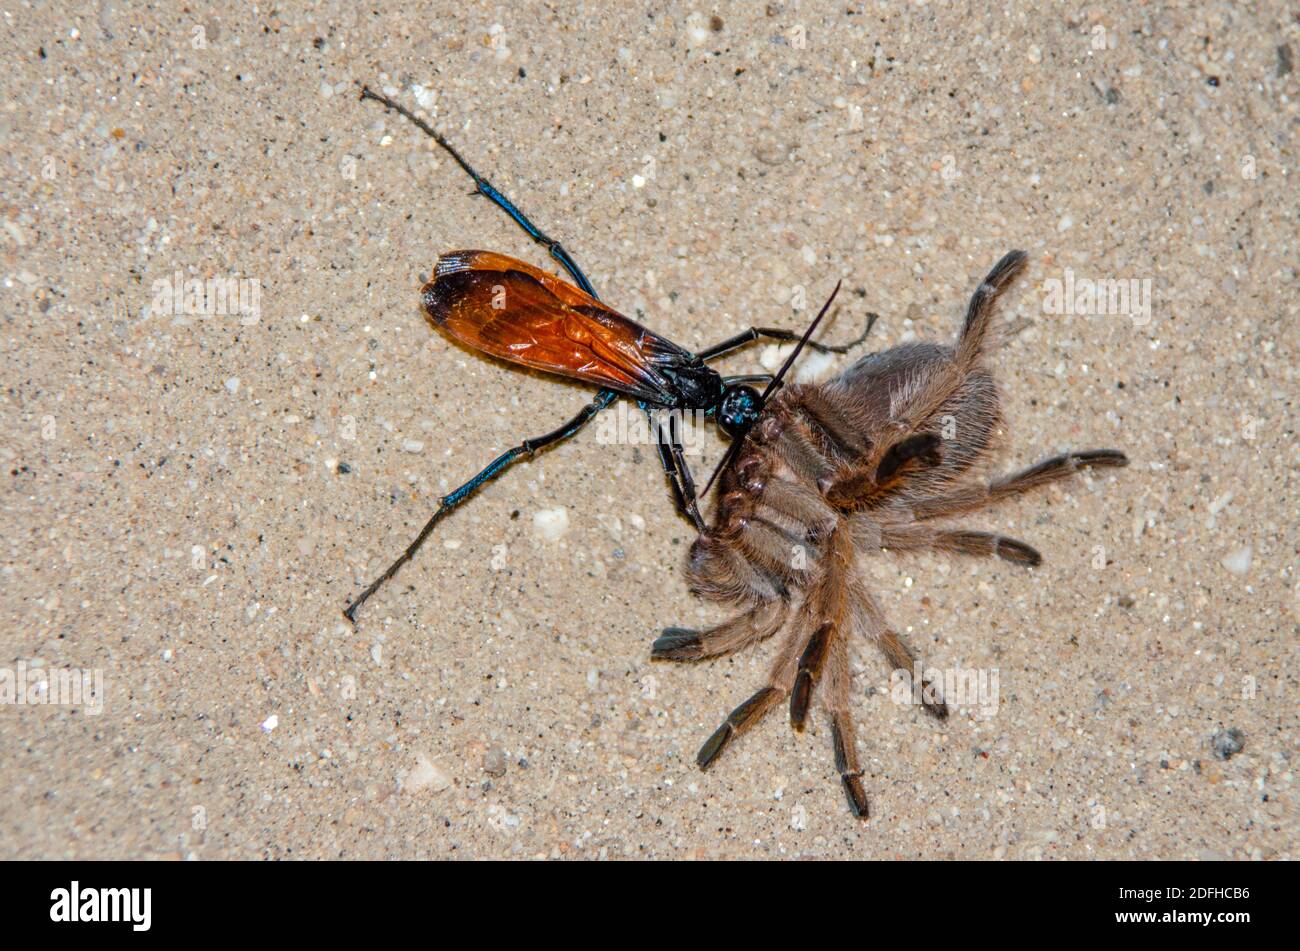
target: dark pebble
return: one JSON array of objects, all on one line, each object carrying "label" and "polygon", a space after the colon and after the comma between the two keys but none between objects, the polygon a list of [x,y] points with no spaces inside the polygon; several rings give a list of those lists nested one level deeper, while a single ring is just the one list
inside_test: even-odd
[{"label": "dark pebble", "polygon": [[1242,731],[1235,727],[1220,731],[1211,738],[1211,747],[1215,756],[1220,759],[1226,761],[1244,749],[1245,737]]}]

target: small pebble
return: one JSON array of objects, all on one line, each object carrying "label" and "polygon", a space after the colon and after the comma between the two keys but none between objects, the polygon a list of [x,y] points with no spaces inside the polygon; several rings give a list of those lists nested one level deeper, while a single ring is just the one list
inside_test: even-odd
[{"label": "small pebble", "polygon": [[789,160],[792,150],[788,144],[777,142],[765,142],[755,148],[754,153],[760,162],[767,165],[779,165]]},{"label": "small pebble", "polygon": [[547,541],[555,541],[561,538],[567,532],[569,525],[567,511],[563,506],[554,508],[540,510],[534,514],[534,532],[540,538]]},{"label": "small pebble", "polygon": [[688,46],[698,46],[708,41],[710,33],[706,23],[701,15],[693,12],[687,19],[687,28],[686,35]]},{"label": "small pebble", "polygon": [[1246,545],[1235,550],[1222,559],[1221,563],[1229,572],[1241,576],[1246,574],[1251,567],[1253,551],[1252,546]]},{"label": "small pebble", "polygon": [[412,88],[413,93],[420,108],[427,112],[431,113],[436,105],[437,97],[437,89],[431,86],[427,87],[416,84]]},{"label": "small pebble", "polygon": [[1220,759],[1226,761],[1244,749],[1245,737],[1241,730],[1235,727],[1220,731],[1211,738],[1211,747],[1215,756]]},{"label": "small pebble", "polygon": [[425,753],[416,753],[416,765],[400,782],[400,787],[403,792],[416,793],[427,789],[436,792],[444,790],[452,784],[449,776],[432,762]]},{"label": "small pebble", "polygon": [[794,371],[795,382],[802,383],[818,382],[827,375],[835,361],[835,355],[828,353],[814,351],[810,352],[805,351]]}]

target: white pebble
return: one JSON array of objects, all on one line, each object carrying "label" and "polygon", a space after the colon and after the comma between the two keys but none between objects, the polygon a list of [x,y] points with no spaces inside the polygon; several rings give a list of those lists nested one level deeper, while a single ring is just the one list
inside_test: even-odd
[{"label": "white pebble", "polygon": [[1215,498],[1209,505],[1209,511],[1213,514],[1217,514],[1225,508],[1232,501],[1235,496],[1235,492],[1231,490]]},{"label": "white pebble", "polygon": [[269,733],[278,727],[278,715],[273,714],[259,725],[264,732]]},{"label": "white pebble", "polygon": [[412,84],[412,94],[420,108],[431,113],[436,103],[437,94],[436,89],[419,84]]},{"label": "white pebble", "polygon": [[1069,230],[1073,224],[1073,218],[1069,215],[1065,215],[1058,221],[1058,232],[1063,232]]},{"label": "white pebble", "polygon": [[414,454],[417,454],[422,452],[424,448],[424,444],[418,440],[410,439],[404,442],[402,446],[403,451]]},{"label": "white pebble", "polygon": [[225,381],[225,388],[232,394],[237,393],[241,385],[241,381],[239,377],[231,377]]},{"label": "white pebble", "polygon": [[708,25],[703,15],[697,12],[693,12],[686,18],[686,38],[689,46],[697,46],[706,43],[710,36]]},{"label": "white pebble", "polygon": [[795,346],[792,344],[787,348],[780,347],[774,344],[764,347],[759,356],[759,362],[768,372],[775,373]]},{"label": "white pebble", "polygon": [[569,522],[567,510],[561,506],[551,509],[543,509],[535,513],[533,521],[535,534],[542,539],[548,541],[555,541],[562,537],[568,530]]},{"label": "white pebble", "polygon": [[835,360],[833,354],[815,351],[809,352],[806,348],[794,369],[795,381],[800,383],[815,382],[820,380],[827,372]]},{"label": "white pebble", "polygon": [[435,792],[447,789],[452,783],[449,776],[432,762],[425,753],[416,753],[416,766],[401,781],[401,789],[405,792],[414,793],[429,789]]},{"label": "white pebble", "polygon": [[1221,560],[1222,566],[1235,575],[1244,575],[1249,571],[1252,561],[1253,547],[1248,544],[1235,550]]}]

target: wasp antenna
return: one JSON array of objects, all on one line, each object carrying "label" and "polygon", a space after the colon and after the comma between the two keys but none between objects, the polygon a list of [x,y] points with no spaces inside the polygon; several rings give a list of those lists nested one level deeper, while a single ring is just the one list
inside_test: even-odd
[{"label": "wasp antenna", "polygon": [[702,499],[706,496],[720,473],[732,460],[739,450],[747,435],[742,435],[736,438],[728,448],[722,459],[713,471],[703,490],[698,497]]},{"label": "wasp antenna", "polygon": [[[768,399],[781,384],[783,379],[831,306],[842,285],[840,279],[825,303],[777,374],[771,380],[762,395],[761,401],[764,407]],[[713,471],[705,487],[698,497],[702,498],[706,497],[720,473],[737,456],[747,436],[747,432],[735,439]]]},{"label": "wasp antenna", "polygon": [[829,309],[842,285],[842,281],[840,279],[820,311],[783,365],[778,373],[769,384],[763,394],[763,402],[780,386],[783,379]]}]

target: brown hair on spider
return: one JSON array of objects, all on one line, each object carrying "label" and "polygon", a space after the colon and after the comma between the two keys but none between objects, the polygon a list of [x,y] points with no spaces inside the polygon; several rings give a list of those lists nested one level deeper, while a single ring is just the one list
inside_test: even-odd
[{"label": "brown hair on spider", "polygon": [[[932,551],[1001,558],[1026,567],[1040,564],[1040,553],[1024,542],[993,533],[951,526],[945,520],[971,513],[1089,468],[1127,466],[1127,457],[1116,449],[1065,453],[989,483],[977,480],[971,469],[991,453],[1002,416],[998,386],[985,363],[992,335],[990,325],[996,299],[1025,268],[1026,253],[1013,250],[999,261],[972,296],[960,334],[952,346],[916,341],[863,357],[828,382],[814,385],[791,384],[770,395],[799,351],[792,354],[770,389],[760,419],[734,442],[715,474],[719,488],[710,524],[691,546],[687,578],[694,594],[740,609],[738,614],[704,631],[666,628],[651,650],[656,659],[693,661],[737,651],[780,633],[782,640],[765,685],[734,710],[700,748],[696,764],[707,770],[732,740],[787,697],[791,726],[801,732],[815,691],[829,712],[835,765],[854,816],[869,816],[851,715],[850,637],[860,635],[878,646],[891,670],[914,670],[916,656],[888,622],[857,567],[859,557],[882,551]],[[941,719],[949,713],[936,685],[926,682],[921,693],[926,710]]]}]

